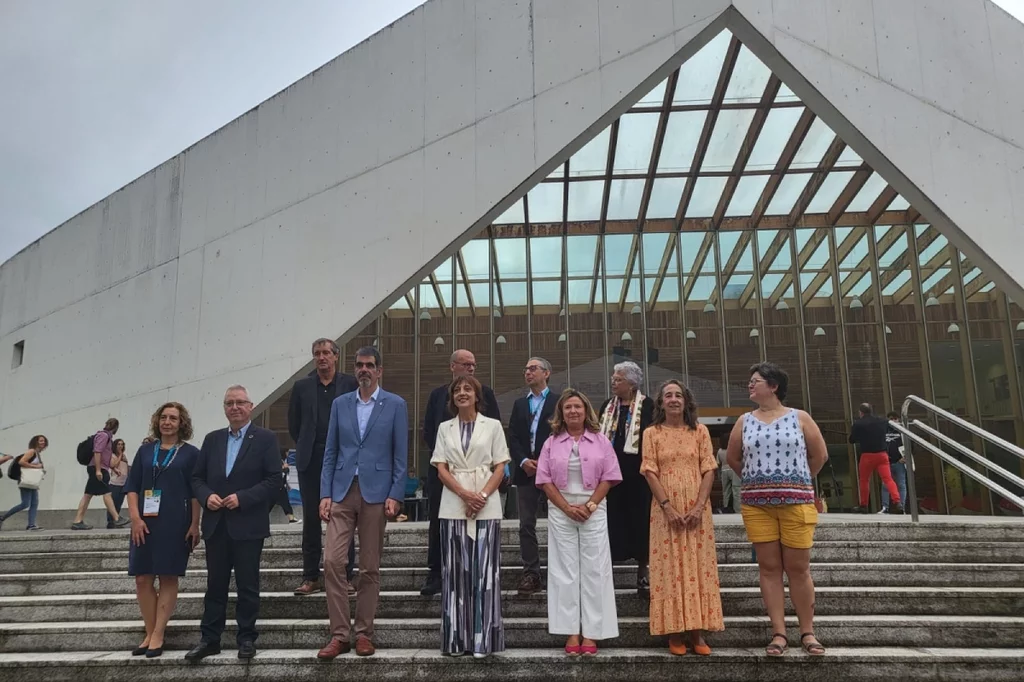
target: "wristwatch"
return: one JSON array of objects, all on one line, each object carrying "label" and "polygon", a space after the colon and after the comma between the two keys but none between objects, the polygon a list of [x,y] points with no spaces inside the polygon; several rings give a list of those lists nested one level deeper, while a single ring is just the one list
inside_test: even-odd
[{"label": "wristwatch", "polygon": [[598,507],[598,505],[592,501],[588,501],[585,506],[592,513],[596,511]]},{"label": "wristwatch", "polygon": [[486,500],[488,497],[488,493],[485,491],[481,491],[481,496]]}]

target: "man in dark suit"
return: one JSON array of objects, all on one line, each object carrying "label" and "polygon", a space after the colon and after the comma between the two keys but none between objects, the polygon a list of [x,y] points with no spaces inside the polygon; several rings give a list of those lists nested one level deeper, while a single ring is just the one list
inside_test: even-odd
[{"label": "man in dark suit", "polygon": [[[289,432],[296,445],[296,461],[303,512],[302,552],[303,556],[303,583],[293,591],[297,595],[309,595],[322,591],[323,587],[320,575],[320,565],[322,557],[322,525],[319,517],[320,483],[332,402],[339,396],[357,390],[358,384],[353,376],[338,372],[339,347],[332,339],[320,338],[312,343],[312,352],[316,370],[293,384],[289,406],[288,423]],[[351,586],[355,562],[354,541],[349,550],[348,580]]]},{"label": "man in dark suit", "polygon": [[250,659],[255,655],[260,594],[259,580],[260,560],[264,541],[270,534],[268,505],[282,484],[280,448],[275,432],[250,424],[253,405],[244,386],[235,385],[228,389],[224,398],[224,408],[230,427],[211,432],[205,437],[192,477],[193,492],[203,508],[202,531],[205,547],[208,582],[201,625],[201,642],[186,654],[186,660],[195,661],[220,652],[220,641],[225,625],[231,569],[235,571],[238,659]]},{"label": "man in dark suit", "polygon": [[[420,592],[423,596],[431,596],[441,591],[441,578],[440,527],[439,517],[442,487],[436,467],[430,466],[428,470],[427,481],[429,529],[428,536],[428,578]],[[449,413],[449,383],[434,389],[429,396],[424,416],[424,436],[427,447],[428,462],[436,443],[439,424],[454,417]],[[473,376],[477,365],[474,354],[462,348],[454,352],[450,358],[450,366],[453,380],[462,376]],[[483,389],[484,406],[483,415],[500,421],[500,413],[497,401],[491,388],[485,385]]]},{"label": "man in dark suit", "polygon": [[520,526],[520,542],[524,573],[518,588],[519,595],[532,594],[542,589],[539,552],[536,530],[537,514],[545,498],[544,494],[535,484],[537,461],[544,443],[551,433],[549,421],[554,413],[558,397],[551,392],[547,385],[551,372],[551,364],[543,358],[533,357],[528,361],[523,374],[529,390],[526,396],[516,400],[513,406],[508,429],[509,452],[514,464],[513,481],[516,485]]}]

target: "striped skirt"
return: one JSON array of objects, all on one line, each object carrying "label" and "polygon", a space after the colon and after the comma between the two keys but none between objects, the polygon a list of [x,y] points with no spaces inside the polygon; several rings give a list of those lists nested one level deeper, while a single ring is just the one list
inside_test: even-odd
[{"label": "striped skirt", "polygon": [[501,608],[500,560],[500,519],[475,521],[477,534],[475,541],[467,534],[467,520],[440,519],[440,528],[442,560],[442,635],[441,654],[458,655],[467,653],[484,654],[503,651],[505,647]]}]

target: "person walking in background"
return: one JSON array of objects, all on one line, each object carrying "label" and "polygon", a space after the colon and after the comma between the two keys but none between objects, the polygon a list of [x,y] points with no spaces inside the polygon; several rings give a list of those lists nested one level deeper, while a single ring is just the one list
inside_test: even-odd
[{"label": "person walking in background", "polygon": [[[303,516],[302,535],[303,581],[293,592],[297,595],[310,595],[323,591],[320,568],[323,555],[323,527],[319,514],[321,477],[332,405],[335,398],[358,389],[355,378],[338,370],[340,348],[332,339],[322,338],[313,341],[311,350],[316,370],[293,384],[288,411],[288,426],[290,435],[296,445],[296,465]],[[349,550],[349,572],[347,578],[351,586],[355,561],[354,541]]]},{"label": "person walking in background", "polygon": [[237,658],[247,660],[256,656],[257,622],[260,604],[260,560],[265,539],[270,535],[268,508],[270,501],[281,485],[280,449],[276,433],[250,423],[253,404],[244,386],[234,385],[227,389],[223,403],[228,426],[209,433],[204,440],[192,477],[193,493],[205,511],[202,517],[202,534],[205,544],[208,579],[201,625],[201,641],[184,656],[187,661],[197,661],[220,652],[220,640],[225,626],[230,579],[233,570],[236,584]]},{"label": "person walking in background", "polygon": [[817,513],[814,503],[814,478],[828,459],[826,444],[817,425],[805,411],[785,407],[784,402],[788,387],[788,375],[776,365],[766,362],[751,366],[748,387],[750,398],[759,407],[740,417],[732,430],[728,450],[728,465],[741,476],[742,516],[748,539],[753,544],[759,569],[760,590],[774,633],[765,652],[770,656],[783,656],[787,649],[783,571],[788,579],[790,597],[797,614],[802,649],[810,655],[822,655],[826,652],[814,634],[814,586],[809,566]]},{"label": "person walking in background", "polygon": [[485,400],[482,384],[470,374],[454,378],[448,392],[450,396],[448,412],[458,415],[440,424],[430,462],[437,470],[443,489],[439,512],[442,562],[442,631],[441,654],[458,656],[471,651],[477,659],[505,649],[501,604],[500,560],[502,511],[497,494],[509,456],[501,421],[484,416]]},{"label": "person walking in background", "polygon": [[[436,467],[431,466],[428,471],[427,478],[428,513],[429,523],[428,533],[427,578],[420,592],[424,596],[431,596],[441,591],[440,507],[443,487]],[[436,443],[438,431],[441,424],[451,419],[454,415],[449,412],[451,406],[450,383],[433,389],[429,396],[424,416],[423,431],[428,454],[432,456]],[[475,376],[476,360],[473,353],[464,349],[458,349],[450,356],[450,368],[453,380],[465,376]],[[500,413],[494,393],[488,386],[482,385],[482,399],[481,414],[500,421]]]},{"label": "person walking in background", "polygon": [[900,414],[894,410],[887,413],[888,421],[886,435],[886,448],[889,460],[891,475],[897,487],[899,494],[899,499],[902,503],[899,512],[891,502],[892,498],[887,485],[882,487],[882,508],[880,513],[898,513],[905,512],[907,503],[907,470],[904,455],[904,450],[902,434],[891,425],[900,422]]},{"label": "person walking in background", "polygon": [[290,523],[296,523],[300,520],[295,517],[289,496],[290,488],[288,482],[290,470],[287,460],[287,453],[282,453],[282,485],[275,496],[271,501],[269,511],[271,514],[275,506],[280,506]]},{"label": "person walking in background", "polygon": [[873,414],[873,407],[868,403],[862,403],[859,408],[859,418],[853,423],[849,438],[849,443],[859,445],[861,451],[859,465],[859,507],[856,511],[863,513],[869,513],[869,503],[871,474],[876,470],[892,500],[889,511],[898,514],[903,514],[902,496],[891,474],[887,435],[890,430],[887,421]]},{"label": "person walking in background", "polygon": [[192,478],[200,451],[188,442],[193,436],[192,420],[182,403],[168,402],[158,408],[151,417],[149,435],[154,441],[139,447],[124,486],[131,526],[128,573],[135,578],[137,600],[145,627],[145,638],[132,652],[133,656],[158,657],[162,655],[167,623],[175,611],[180,579],[185,574],[190,554],[199,543],[200,504],[193,494]]},{"label": "person walking in background", "polygon": [[43,530],[36,523],[39,496],[38,488],[25,487],[21,485],[21,472],[25,469],[45,469],[40,455],[48,446],[48,438],[43,435],[35,435],[29,442],[27,451],[16,458],[8,457],[8,461],[14,459],[9,470],[9,477],[19,483],[19,490],[21,497],[21,502],[13,507],[0,517],[0,526],[13,515],[20,511],[28,509],[28,516],[26,530],[33,531]]},{"label": "person walking in background", "polygon": [[545,498],[543,492],[535,484],[538,457],[551,431],[549,422],[559,398],[551,394],[547,384],[551,371],[551,364],[543,358],[533,357],[528,360],[524,373],[528,394],[514,402],[508,426],[508,443],[514,471],[512,478],[516,486],[518,502],[520,548],[523,565],[523,574],[518,587],[519,595],[531,595],[544,588],[540,574],[540,559],[536,528],[537,517]]},{"label": "person walking in background", "polygon": [[358,656],[374,655],[374,620],[380,593],[380,563],[387,519],[397,518],[405,492],[408,463],[408,409],[405,399],[381,389],[382,361],[379,351],[372,346],[359,349],[354,360],[359,389],[336,400],[332,407],[320,489],[320,517],[328,523],[324,567],[331,638],[316,656],[321,660],[330,660],[350,651],[350,606],[346,573],[349,546],[355,532],[359,534],[359,582],[356,599],[355,651]]},{"label": "person walking in background", "polygon": [[[110,488],[112,501],[117,514],[120,515],[122,504],[125,498],[124,488],[129,474],[130,467],[127,460],[126,445],[122,439],[116,439],[113,443],[112,448],[113,454],[111,459],[110,478]],[[107,529],[115,528],[114,521],[115,517],[107,512]]]},{"label": "person walking in background", "polygon": [[614,365],[611,380],[612,397],[601,406],[600,431],[613,443],[623,481],[609,490],[607,497],[607,514],[612,560],[616,562],[635,560],[637,564],[637,591],[640,596],[648,598],[650,588],[648,567],[649,553],[651,491],[640,469],[642,458],[642,435],[653,419],[654,401],[639,392],[644,377],[641,369],[635,362],[627,361]]},{"label": "person walking in background", "polygon": [[698,422],[697,405],[691,391],[678,380],[669,380],[662,385],[656,398],[654,424],[645,432],[642,470],[652,490],[650,633],[656,635],[669,635],[669,650],[673,655],[686,655],[688,643],[697,655],[711,655],[711,650],[704,639],[703,632],[724,630],[712,511],[709,498],[717,466],[710,435],[706,426]]},{"label": "person walking in background", "polygon": [[719,448],[717,452],[717,461],[721,472],[722,500],[722,511],[725,512],[731,509],[735,513],[741,513],[741,481],[740,476],[727,465],[728,444],[730,439],[729,434],[721,434],[719,441]]},{"label": "person walking in background", "polygon": [[549,633],[568,636],[565,646],[566,655],[597,655],[597,641],[618,637],[607,496],[610,490],[622,481],[618,456],[608,439],[601,434],[601,426],[587,397],[573,389],[566,389],[559,398],[551,424],[551,436],[546,440],[537,463],[536,485],[542,488],[551,505],[548,522],[548,580],[547,593]]},{"label": "person walking in background", "polygon": [[84,517],[93,496],[101,496],[113,527],[118,528],[130,524],[129,517],[122,517],[115,508],[109,486],[111,461],[113,457],[113,437],[118,431],[119,423],[116,418],[109,418],[102,429],[95,434],[92,441],[93,458],[87,467],[88,476],[84,494],[79,504],[72,526],[72,530],[91,530],[92,526],[84,523]]}]

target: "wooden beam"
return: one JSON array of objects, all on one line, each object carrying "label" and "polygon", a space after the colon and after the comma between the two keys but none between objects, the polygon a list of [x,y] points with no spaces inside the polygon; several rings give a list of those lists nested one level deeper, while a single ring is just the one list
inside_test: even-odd
[{"label": "wooden beam", "polygon": [[[952,258],[949,250],[951,245],[947,244],[945,248],[940,249],[927,263],[921,265],[919,269],[921,275],[922,297],[927,298],[930,292],[936,292],[936,295],[940,295],[950,287],[946,286],[943,290],[938,290],[937,285],[947,278],[944,278],[934,285],[926,287],[925,283],[933,272],[941,267],[948,261],[952,267]],[[907,297],[913,293],[913,281],[908,281],[893,294],[892,300],[893,304],[899,304]],[[922,254],[923,250],[919,248],[918,252]]]},{"label": "wooden beam", "polygon": [[443,317],[447,317],[447,311],[441,291],[439,283],[434,273],[432,272],[429,277],[430,283],[437,299],[439,309]]},{"label": "wooden beam", "polygon": [[829,173],[845,149],[847,144],[837,136],[824,155],[822,163],[822,169],[814,173],[802,192],[789,216],[788,222],[791,227],[798,224]]},{"label": "wooden beam", "polygon": [[[476,309],[471,288],[469,284],[470,281],[467,272],[465,261],[461,248],[457,254],[457,261],[463,282],[463,288],[467,297],[468,305],[470,309],[471,316],[476,317]],[[456,295],[458,295],[458,291],[456,288]]]},{"label": "wooden beam", "polygon": [[[688,301],[696,280],[705,260],[710,252],[713,245],[713,232],[707,232],[704,237],[690,272],[683,288],[683,298],[684,302]],[[681,262],[680,267],[683,267]]]},{"label": "wooden beam", "polygon": [[[786,245],[787,239],[791,237],[792,233],[787,230],[779,230],[776,234],[768,248],[759,260],[758,268],[755,275],[763,280],[766,271],[770,269],[782,248]],[[743,308],[748,304],[749,300],[756,292],[756,282],[752,280],[747,285],[741,294],[739,300],[739,307]]]},{"label": "wooden beam", "polygon": [[[851,231],[843,241],[843,242],[836,247],[836,260],[837,264],[842,262],[849,253],[864,236],[866,229],[865,227],[858,227]],[[824,284],[831,275],[830,269],[824,269],[818,272],[807,287],[803,290],[803,294],[806,299],[811,299]]]},{"label": "wooden beam", "polygon": [[[892,264],[880,273],[878,291],[881,292],[902,273],[910,269],[914,251],[910,248],[908,243],[907,249],[894,260]],[[917,241],[917,252],[923,252],[933,241],[939,237],[939,233],[935,228],[930,226],[915,238],[913,234],[913,226],[908,225],[902,235],[908,234]],[[862,299],[865,304],[872,299],[869,290]],[[880,255],[884,254],[880,251]]]},{"label": "wooden beam", "polygon": [[856,171],[836,200],[828,213],[828,219],[832,226],[837,225],[840,218],[845,213],[847,208],[867,182],[873,173],[872,169],[864,167]]},{"label": "wooden beam", "polygon": [[659,264],[657,275],[653,285],[651,291],[647,292],[647,303],[649,303],[649,309],[652,309],[656,303],[661,289],[670,265],[675,256],[675,252],[677,237],[677,233],[671,233],[666,243],[666,247]]},{"label": "wooden beam", "polygon": [[[640,235],[636,234],[632,239],[627,257],[621,290],[619,295],[618,306],[619,312],[623,312],[625,308],[626,300],[630,282],[632,278],[632,274],[635,268],[638,252],[638,244],[640,240]],[[606,271],[605,275],[606,279],[610,275]]]},{"label": "wooden beam", "polygon": [[734,163],[731,173],[712,218],[712,230],[718,230],[723,220],[754,148],[761,134],[772,104],[781,85],[781,81],[776,75],[772,74],[762,95],[758,108],[755,112]]},{"label": "wooden beam", "polygon": [[[827,228],[820,228],[815,231],[798,254],[797,261],[794,265],[798,273],[802,271],[807,262],[819,247],[821,243],[827,236]],[[762,302],[763,306],[773,306],[785,293],[785,292],[793,282],[793,275],[792,272],[785,274],[773,291],[767,302]],[[795,285],[797,290],[800,290],[799,282]],[[805,297],[801,292],[801,298]]]},{"label": "wooden beam", "polygon": [[[740,259],[751,239],[752,231],[749,231],[741,233],[734,247],[722,269],[720,280],[723,288],[728,282],[738,265]],[[717,289],[709,299],[713,303],[718,304]]]},{"label": "wooden beam", "polygon": [[758,227],[776,193],[779,186],[789,170],[793,160],[802,145],[811,126],[816,117],[809,109],[805,109],[797,123],[777,163],[773,172],[765,186],[751,216],[750,221],[753,228]]},{"label": "wooden beam", "polygon": [[896,191],[891,185],[887,185],[878,197],[869,208],[867,212],[867,221],[873,224],[878,220],[899,194]]},{"label": "wooden beam", "polygon": [[670,114],[668,110],[673,100],[679,72],[677,69],[669,76],[664,95],[661,112],[655,134],[651,157],[642,195],[638,216],[638,227],[637,231],[642,233],[650,201],[661,152],[665,137]]},{"label": "wooden beam", "polygon": [[[496,241],[492,234],[489,239],[491,254],[491,264],[493,276],[493,286],[497,294],[497,300],[491,303],[497,303],[499,312],[504,316],[505,312],[505,308],[503,300],[503,295],[501,287],[501,282],[496,249]],[[488,315],[493,315],[493,311],[489,311]],[[492,296],[495,294],[492,291]]]}]

